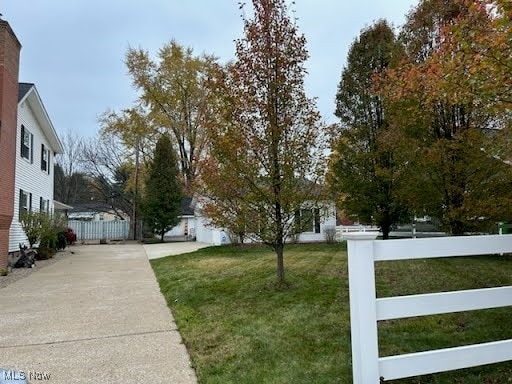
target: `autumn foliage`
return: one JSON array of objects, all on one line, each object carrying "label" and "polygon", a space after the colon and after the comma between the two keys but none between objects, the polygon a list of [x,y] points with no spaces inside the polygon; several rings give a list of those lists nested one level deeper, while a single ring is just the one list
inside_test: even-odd
[{"label": "autumn foliage", "polygon": [[491,230],[495,222],[512,218],[510,189],[511,183],[511,168],[507,163],[511,156],[510,145],[510,83],[512,63],[511,41],[510,3],[505,1],[475,0],[423,0],[409,15],[400,35],[406,55],[400,65],[373,76],[372,92],[377,96],[385,97],[389,102],[388,120],[390,124],[388,138],[392,140],[396,151],[400,151],[403,166],[402,175],[408,181],[400,185],[399,199],[418,215],[428,214],[437,217],[444,229],[456,235],[470,231]]},{"label": "autumn foliage", "polygon": [[296,23],[289,15],[289,9],[284,0],[253,0],[254,13],[252,19],[244,19],[244,37],[236,41],[236,60],[225,67],[219,67],[210,84],[215,100],[211,105],[214,112],[208,126],[209,145],[199,186],[204,208],[214,223],[223,224],[236,233],[242,233],[270,245],[276,252],[278,282],[284,282],[283,252],[286,240],[296,230],[294,222],[295,212],[305,203],[315,204],[320,198],[319,189],[312,187],[322,180],[325,171],[324,138],[320,118],[313,100],[309,99],[304,92],[305,62],[308,57],[304,36],[299,33]]}]

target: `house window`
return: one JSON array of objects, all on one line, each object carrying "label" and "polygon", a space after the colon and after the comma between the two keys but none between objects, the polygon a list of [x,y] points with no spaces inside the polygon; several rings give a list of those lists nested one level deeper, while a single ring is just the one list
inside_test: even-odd
[{"label": "house window", "polygon": [[49,211],[49,200],[45,199],[42,198],[44,197],[40,197],[40,212],[44,212],[48,213]]},{"label": "house window", "polygon": [[24,125],[21,125],[21,146],[20,150],[21,154],[22,157],[28,160],[32,163],[33,161],[33,147],[34,139],[33,134],[24,127]]},{"label": "house window", "polygon": [[25,213],[30,212],[32,209],[32,193],[27,192],[20,189],[19,204],[19,217],[20,217]]},{"label": "house window", "polygon": [[50,172],[50,157],[51,151],[47,148],[46,148],[44,144],[41,144],[41,169],[49,174]]},{"label": "house window", "polygon": [[48,154],[44,144],[41,144],[41,170],[46,171],[47,171],[48,163]]},{"label": "house window", "polygon": [[302,209],[296,212],[296,221],[299,232],[305,232],[320,233],[320,210],[317,208],[313,209]]}]

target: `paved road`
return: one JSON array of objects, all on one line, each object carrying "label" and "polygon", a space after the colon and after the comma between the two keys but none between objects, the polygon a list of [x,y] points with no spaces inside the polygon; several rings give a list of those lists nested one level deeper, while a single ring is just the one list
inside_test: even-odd
[{"label": "paved road", "polygon": [[172,242],[167,243],[147,244],[143,245],[149,259],[153,259],[165,257],[171,255],[175,255],[192,252],[202,248],[211,246],[213,245],[205,243],[197,242]]},{"label": "paved road", "polygon": [[75,254],[41,270],[0,290],[0,368],[18,369],[27,372],[49,373],[50,380],[32,382],[53,384],[108,383],[138,383],[187,384],[197,382],[186,350],[150,267],[146,253],[140,244],[96,245],[73,247]]}]

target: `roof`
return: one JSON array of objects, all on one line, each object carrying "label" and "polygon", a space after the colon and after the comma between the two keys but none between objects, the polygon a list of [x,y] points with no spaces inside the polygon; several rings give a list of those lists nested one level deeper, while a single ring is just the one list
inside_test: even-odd
[{"label": "roof", "polygon": [[41,126],[42,130],[48,141],[52,150],[58,154],[65,152],[63,146],[52,123],[36,88],[33,83],[19,83],[18,100],[18,105],[20,105],[24,102],[27,102],[31,107],[38,122]]},{"label": "roof", "polygon": [[18,103],[22,100],[32,87],[36,85],[32,84],[33,83],[19,83],[18,99]]},{"label": "roof", "polygon": [[59,201],[54,200],[54,209],[57,210],[71,210],[73,207],[69,205],[63,203]]},{"label": "roof", "polygon": [[94,202],[78,203],[74,203],[73,208],[69,211],[68,215],[69,219],[94,219],[96,214],[105,213],[110,213],[120,216],[116,213],[114,213],[112,206],[106,203],[102,202],[92,201]]},{"label": "roof", "polygon": [[[77,214],[78,213],[91,213],[110,212],[114,209],[108,203],[96,202],[75,203],[69,213]],[[194,216],[194,211],[192,207],[192,197],[184,197],[181,202],[181,216]]]},{"label": "roof", "polygon": [[112,211],[112,206],[106,203],[100,202],[88,202],[86,203],[75,203],[72,208],[70,212],[73,213],[79,213],[86,212],[91,213],[108,212]]},{"label": "roof", "polygon": [[68,215],[68,219],[73,220],[81,220],[79,219],[93,220],[95,216],[95,213],[93,212],[76,212],[74,213],[69,213]]},{"label": "roof", "polygon": [[192,207],[192,197],[186,197],[182,199],[181,206],[181,212],[182,216],[194,216],[194,210]]}]

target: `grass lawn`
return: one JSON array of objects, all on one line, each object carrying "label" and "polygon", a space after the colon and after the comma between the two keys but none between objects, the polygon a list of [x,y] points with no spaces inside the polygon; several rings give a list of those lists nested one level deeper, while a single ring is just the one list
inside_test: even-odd
[{"label": "grass lawn", "polygon": [[[347,265],[347,257],[344,245],[290,245],[285,250],[285,268],[289,287],[277,288],[275,284],[275,255],[264,247],[241,248],[234,246],[212,247],[189,254],[164,258],[151,261],[162,291],[171,309],[194,364],[200,383],[309,383],[352,383]],[[376,263],[378,297],[387,296],[512,285],[512,256],[485,256],[479,257]],[[512,308],[506,308],[379,322],[380,356],[512,338]],[[512,383],[512,362],[388,382],[398,384],[429,383],[493,384]]]}]

